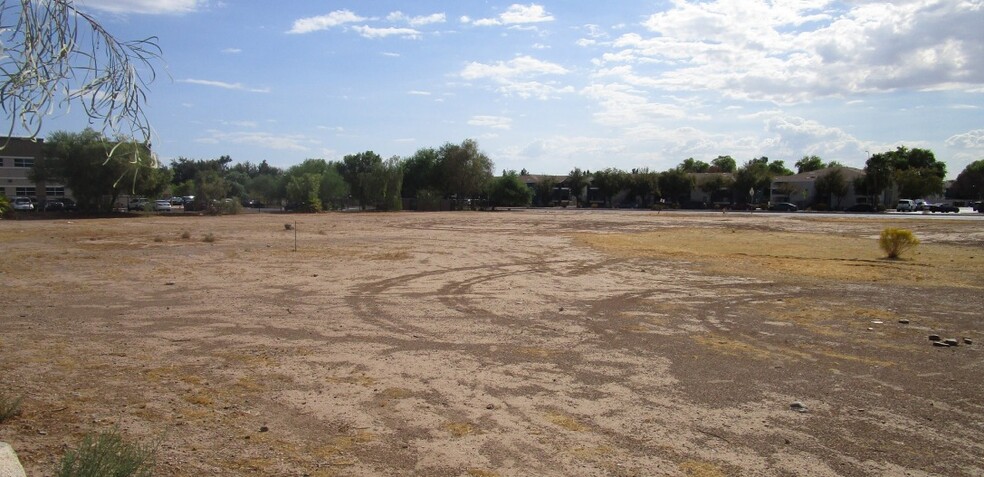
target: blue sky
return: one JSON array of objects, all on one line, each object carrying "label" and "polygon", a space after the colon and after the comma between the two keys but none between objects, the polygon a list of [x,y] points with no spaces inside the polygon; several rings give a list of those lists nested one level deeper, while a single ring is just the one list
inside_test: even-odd
[{"label": "blue sky", "polygon": [[[792,163],[807,154],[861,168],[868,155],[904,145],[932,149],[953,178],[969,163],[984,156],[984,0],[852,1],[797,0],[627,1],[545,1],[531,4],[490,1],[317,1],[81,0],[77,2],[123,40],[157,36],[164,55],[158,79],[151,84],[147,110],[156,133],[154,149],[164,162],[174,158],[209,159],[222,156],[286,167],[308,158],[340,159],[343,155],[372,150],[384,157],[412,155],[417,149],[474,138],[495,163],[496,171],[525,168],[533,173],[563,174],[575,167],[593,170],[608,167],[666,170],[689,157],[707,161],[729,154],[740,163],[762,155]],[[48,119],[44,130],[79,130],[86,125],[72,113]]]}]

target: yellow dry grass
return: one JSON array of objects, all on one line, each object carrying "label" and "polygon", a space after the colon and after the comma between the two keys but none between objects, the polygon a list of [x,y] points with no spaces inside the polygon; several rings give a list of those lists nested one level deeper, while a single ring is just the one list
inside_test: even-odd
[{"label": "yellow dry grass", "polygon": [[919,282],[923,284],[969,288],[984,288],[984,252],[977,247],[924,243],[907,260],[889,260],[883,258],[876,238],[847,237],[827,234],[711,228],[677,228],[644,233],[578,234],[574,237],[577,243],[620,256],[662,259],[690,262],[712,273],[768,279],[781,278],[785,280],[834,280],[844,282],[873,282],[906,283]]},{"label": "yellow dry grass", "polygon": [[680,471],[681,469],[687,477],[724,477],[726,474],[717,466],[712,463],[694,460],[689,460],[679,464]]}]

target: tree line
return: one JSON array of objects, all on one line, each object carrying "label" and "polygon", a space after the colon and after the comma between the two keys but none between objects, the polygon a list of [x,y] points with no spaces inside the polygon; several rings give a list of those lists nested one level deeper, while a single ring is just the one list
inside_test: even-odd
[{"label": "tree line", "polygon": [[[688,158],[675,167],[661,172],[644,168],[625,171],[611,167],[592,172],[575,167],[564,179],[543,175],[531,190],[521,178],[527,172],[505,171],[498,177],[493,176],[493,162],[471,138],[459,144],[447,143],[438,148],[421,148],[409,157],[394,156],[386,159],[371,151],[347,155],[340,160],[309,159],[285,169],[269,165],[266,161],[235,163],[229,155],[213,159],[176,158],[166,165],[147,160],[152,151],[136,142],[125,140],[110,140],[90,128],[79,133],[55,132],[44,141],[44,160],[36,161],[32,176],[35,181],[58,181],[71,189],[81,210],[111,210],[121,194],[154,197],[165,195],[192,196],[203,206],[228,198],[251,199],[270,204],[281,204],[298,211],[332,210],[351,206],[379,210],[400,210],[407,199],[418,209],[434,209],[442,203],[460,207],[479,205],[483,207],[537,205],[550,205],[550,199],[561,186],[569,190],[575,206],[584,198],[606,206],[618,206],[612,201],[621,194],[637,205],[648,206],[657,202],[684,203],[695,188],[730,203],[751,203],[767,201],[774,178],[795,173],[781,161],[762,157],[750,159],[740,166],[732,156],[719,156],[709,162]],[[837,162],[825,162],[816,155],[805,156],[794,164],[797,173],[831,169],[816,181],[818,197],[843,196],[851,184],[857,193],[874,199],[893,186],[905,197],[921,197],[943,192],[946,166],[925,149],[899,147],[895,150],[872,155],[865,164],[865,174],[849,185]],[[984,187],[984,160],[970,165],[958,178],[957,186],[965,198],[976,198]],[[700,181],[694,180],[697,173],[718,173],[702,177]]]}]

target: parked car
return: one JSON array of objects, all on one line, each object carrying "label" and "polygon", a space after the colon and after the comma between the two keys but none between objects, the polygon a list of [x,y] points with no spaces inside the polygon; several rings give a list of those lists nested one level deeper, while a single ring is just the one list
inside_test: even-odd
[{"label": "parked car", "polygon": [[78,207],[77,203],[72,199],[67,197],[62,197],[57,200],[62,203],[65,211],[77,211]]},{"label": "parked car", "polygon": [[65,209],[64,203],[57,199],[47,199],[40,202],[38,206],[39,210],[48,211],[61,211]]},{"label": "parked car", "polygon": [[792,203],[786,202],[782,202],[780,203],[772,204],[769,208],[770,211],[791,212],[798,211],[798,206]]},{"label": "parked car", "polygon": [[171,197],[169,201],[172,206],[180,206],[184,204],[184,200],[183,198],[178,196],[173,196],[175,197]]},{"label": "parked car", "polygon": [[170,201],[161,199],[163,200],[157,200],[154,202],[153,209],[155,211],[165,211],[170,212],[172,209]]},{"label": "parked car", "polygon": [[897,212],[911,212],[916,210],[916,205],[914,201],[910,199],[900,199],[897,204],[896,209]]},{"label": "parked car", "polygon": [[877,212],[877,208],[872,204],[860,203],[849,207],[845,209],[845,212],[856,213],[872,213]]},{"label": "parked car", "polygon": [[143,197],[139,197],[137,198],[133,198],[128,201],[127,210],[130,211],[139,211],[146,210],[146,208],[150,203],[148,199]]},{"label": "parked car", "polygon": [[35,210],[35,206],[33,201],[28,197],[18,197],[16,196],[12,198],[11,203],[13,210],[18,211],[30,211]]},{"label": "parked car", "polygon": [[261,208],[265,207],[265,204],[257,200],[253,199],[248,199],[250,200],[244,200],[242,201],[242,205],[243,207],[252,208]]},{"label": "parked car", "polygon": [[930,204],[928,210],[934,213],[938,212],[943,213],[959,213],[959,208],[950,204],[939,203],[941,204]]}]

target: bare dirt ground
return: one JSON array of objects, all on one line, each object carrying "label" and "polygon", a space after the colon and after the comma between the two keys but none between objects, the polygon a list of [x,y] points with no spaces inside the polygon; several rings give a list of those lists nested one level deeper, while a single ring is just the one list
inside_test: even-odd
[{"label": "bare dirt ground", "polygon": [[[984,228],[981,221],[824,218],[795,214],[706,214],[531,210],[490,213],[258,215],[0,222],[0,391],[23,398],[21,415],[0,424],[0,439],[14,446],[30,475],[52,475],[66,447],[75,447],[85,433],[117,427],[133,441],[159,442],[157,475],[333,475],[520,476],[525,475],[984,476]],[[875,239],[883,227],[902,225],[924,241],[907,261],[882,260]],[[929,334],[972,341],[953,348],[933,347]],[[297,250],[285,223],[297,221]]]}]

